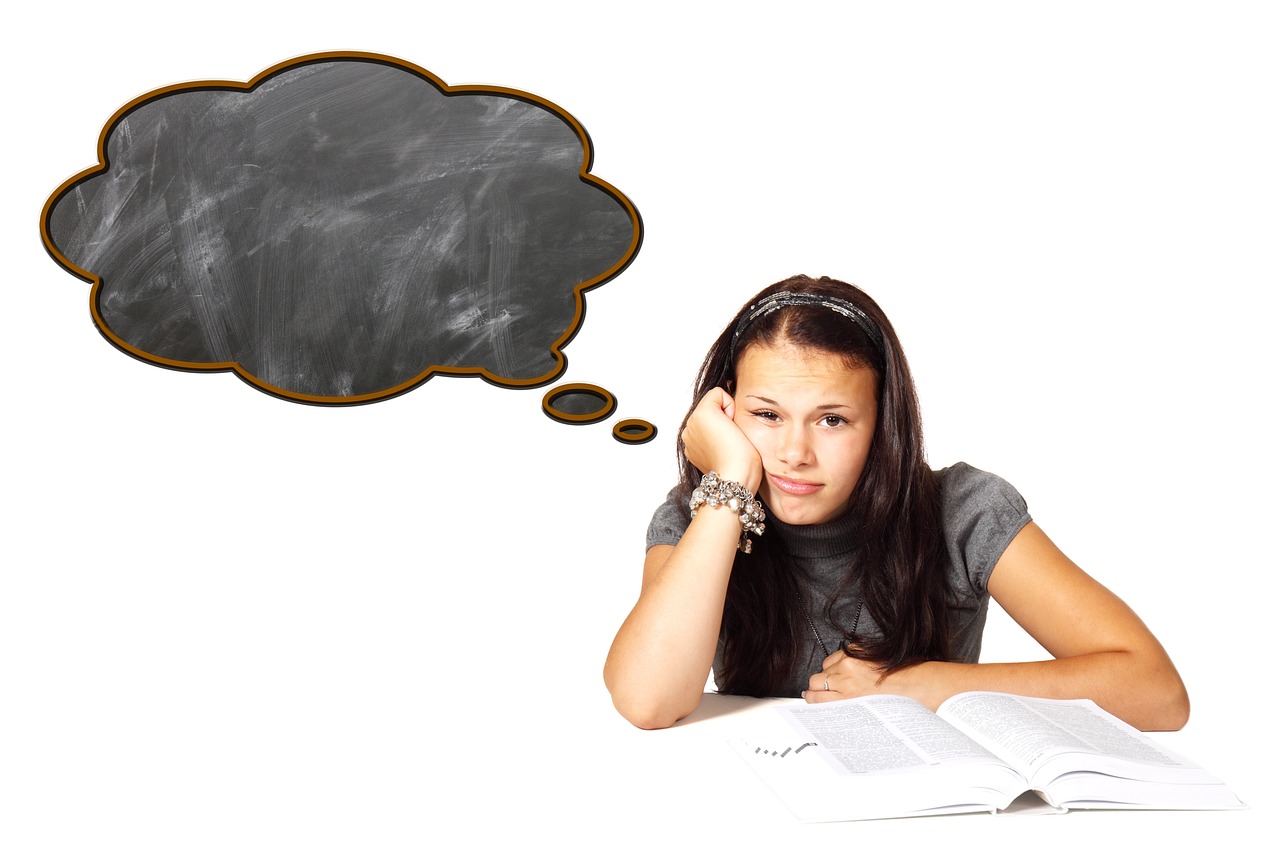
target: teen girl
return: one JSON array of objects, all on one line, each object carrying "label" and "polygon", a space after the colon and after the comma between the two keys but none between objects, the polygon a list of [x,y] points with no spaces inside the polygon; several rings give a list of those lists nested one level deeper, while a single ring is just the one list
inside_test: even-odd
[{"label": "teen girl", "polygon": [[[710,670],[720,693],[802,697],[814,703],[880,692],[910,696],[931,707],[965,690],[991,690],[1050,698],[1089,698],[1141,730],[1180,729],[1190,712],[1186,690],[1167,653],[1132,610],[1068,559],[1031,519],[1021,495],[1001,478],[961,463],[935,472],[926,464],[915,388],[895,332],[880,308],[863,291],[842,282],[798,276],[769,287],[744,306],[707,353],[677,447],[683,477],[649,524],[641,596],[617,634],[606,661],[605,680],[618,711],[642,729],[670,726],[698,706]],[[1054,659],[1016,663],[977,663],[988,602],[993,597]]]}]

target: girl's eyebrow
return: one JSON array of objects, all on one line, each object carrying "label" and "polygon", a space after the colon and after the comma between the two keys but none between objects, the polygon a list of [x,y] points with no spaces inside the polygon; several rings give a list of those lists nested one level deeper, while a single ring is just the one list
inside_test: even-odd
[{"label": "girl's eyebrow", "polygon": [[[814,407],[818,410],[826,411],[828,410],[845,409],[851,410],[855,408],[846,404],[834,403],[827,403]],[[748,394],[747,398],[757,400],[769,406],[780,408],[780,404],[773,400],[760,395]]]}]

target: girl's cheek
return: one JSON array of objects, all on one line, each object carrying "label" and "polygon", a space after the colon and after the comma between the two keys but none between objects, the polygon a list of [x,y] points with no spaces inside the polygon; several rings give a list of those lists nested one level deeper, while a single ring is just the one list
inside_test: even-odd
[{"label": "girl's cheek", "polygon": [[744,418],[739,415],[735,417],[734,422],[757,451],[760,449],[757,426],[750,417]]},{"label": "girl's cheek", "polygon": [[747,430],[743,431],[758,454],[763,458],[766,454],[769,444],[767,431],[760,429],[757,425],[757,429]]}]

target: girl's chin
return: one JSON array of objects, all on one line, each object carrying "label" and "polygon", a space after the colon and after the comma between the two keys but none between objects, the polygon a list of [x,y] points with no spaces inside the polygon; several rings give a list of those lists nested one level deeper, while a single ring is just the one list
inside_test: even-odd
[{"label": "girl's chin", "polygon": [[819,524],[834,520],[842,513],[844,507],[832,507],[823,502],[796,498],[784,495],[771,494],[762,498],[772,517],[783,523],[791,525],[804,525]]}]

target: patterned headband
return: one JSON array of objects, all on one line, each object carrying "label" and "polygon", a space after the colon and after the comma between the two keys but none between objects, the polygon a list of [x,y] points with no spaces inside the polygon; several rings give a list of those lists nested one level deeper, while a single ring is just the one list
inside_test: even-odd
[{"label": "patterned headband", "polygon": [[876,323],[861,309],[845,299],[809,293],[782,291],[766,297],[751,305],[736,326],[730,344],[726,368],[732,364],[738,341],[743,332],[758,319],[781,308],[795,306],[814,306],[823,307],[842,315],[855,322],[870,338],[882,360],[885,354],[883,333]]}]

